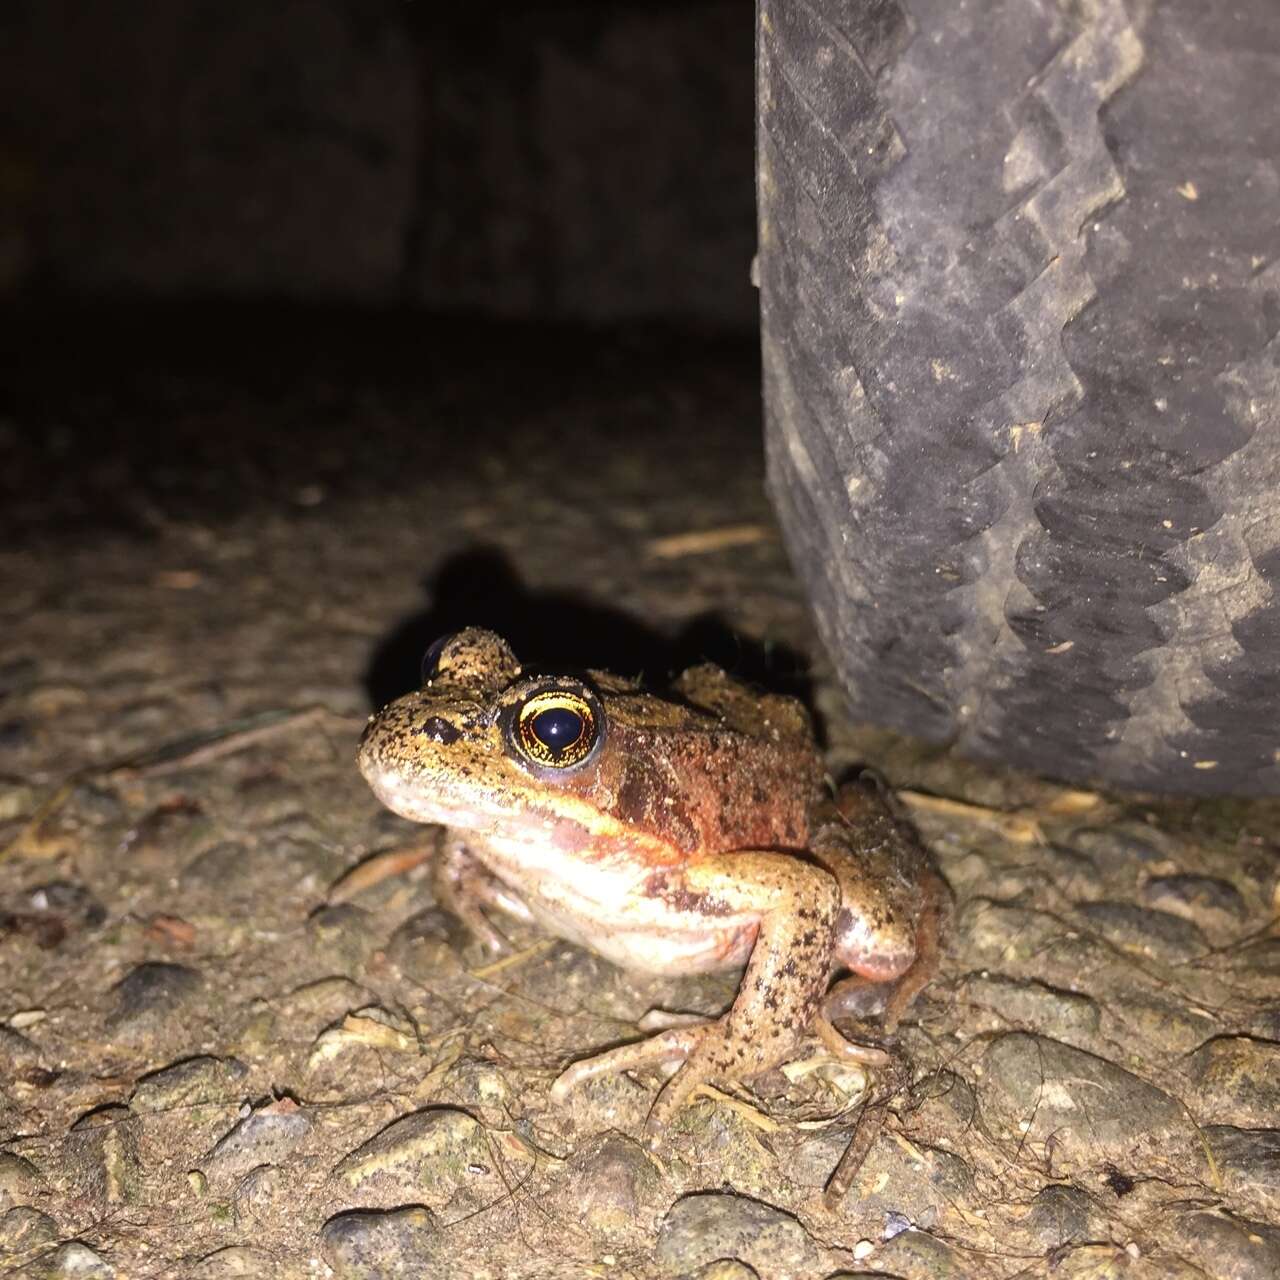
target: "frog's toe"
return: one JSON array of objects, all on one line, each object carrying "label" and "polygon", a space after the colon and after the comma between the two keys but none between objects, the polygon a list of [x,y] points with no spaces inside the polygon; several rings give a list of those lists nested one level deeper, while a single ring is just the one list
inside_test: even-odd
[{"label": "frog's toe", "polygon": [[579,1085],[600,1076],[674,1062],[686,1061],[709,1024],[674,1028],[643,1040],[621,1046],[573,1063],[561,1073],[553,1083],[550,1092],[551,1100],[559,1104]]},{"label": "frog's toe", "polygon": [[818,1014],[813,1021],[813,1029],[827,1051],[839,1060],[871,1066],[887,1066],[892,1060],[892,1055],[883,1048],[852,1041],[843,1036],[827,1017]]}]

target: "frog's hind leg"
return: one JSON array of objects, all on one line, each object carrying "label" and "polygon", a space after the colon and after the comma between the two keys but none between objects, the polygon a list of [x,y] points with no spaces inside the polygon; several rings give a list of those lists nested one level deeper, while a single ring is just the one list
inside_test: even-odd
[{"label": "frog's hind leg", "polygon": [[[879,788],[860,781],[844,785],[822,811],[811,845],[816,860],[834,875],[841,888],[842,909],[837,923],[836,954],[840,966],[852,972],[832,987],[823,1003],[822,1017],[829,1022],[842,1016],[863,1019],[879,1015],[884,1031],[891,1034],[917,995],[935,976],[939,963],[940,941],[950,904],[950,892],[911,827],[896,817]],[[830,1035],[820,1027],[825,1041]]]},{"label": "frog's hind leg", "polygon": [[497,954],[510,950],[510,942],[487,918],[481,908],[497,909],[525,922],[531,921],[532,916],[523,900],[493,875],[469,850],[464,840],[450,832],[433,866],[432,882],[437,904],[457,917],[487,950]]},{"label": "frog's hind leg", "polygon": [[911,967],[894,985],[886,1003],[882,1017],[882,1024],[888,1033],[894,1033],[901,1018],[920,992],[934,979],[940,966],[942,943],[952,912],[952,898],[950,889],[938,874],[930,869],[921,879],[921,907],[916,928],[916,955]]},{"label": "frog's hind leg", "polygon": [[646,1121],[646,1133],[651,1144],[693,1092],[707,1081],[746,1079],[783,1062],[801,1039],[820,1006],[829,970],[839,891],[833,878],[818,867],[789,856],[765,852],[740,852],[703,859],[688,867],[672,892],[685,910],[695,911],[705,919],[757,915],[758,925],[754,946],[734,1004],[722,1018],[708,1023],[671,1029],[640,1043],[622,1046],[572,1065],[553,1083],[552,1098],[561,1101],[575,1085],[603,1074],[675,1061],[681,1064],[659,1094]]}]

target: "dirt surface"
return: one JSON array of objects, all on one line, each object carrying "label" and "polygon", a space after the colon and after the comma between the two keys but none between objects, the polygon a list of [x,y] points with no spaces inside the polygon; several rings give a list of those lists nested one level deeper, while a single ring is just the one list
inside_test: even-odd
[{"label": "dirt surface", "polygon": [[[0,1266],[28,1276],[530,1276],[1269,1277],[1280,1272],[1280,941],[1274,931],[1280,831],[1276,803],[1182,803],[1097,795],[977,768],[846,722],[763,499],[753,352],[684,335],[435,330],[404,317],[100,316],[32,321],[10,364],[4,426],[0,695]],[[894,782],[956,892],[959,908],[943,971],[900,1032],[898,1080],[867,1080],[824,1059],[815,1044],[788,1070],[694,1101],[652,1157],[636,1141],[657,1080],[601,1080],[553,1107],[547,1086],[568,1060],[634,1036],[648,1010],[716,1012],[731,1000],[735,981],[639,979],[569,945],[512,928],[513,954],[488,962],[434,906],[424,865],[399,875],[381,853],[433,835],[382,811],[353,767],[354,744],[370,706],[411,686],[425,645],[464,621],[494,626],[531,655],[662,674],[705,655],[764,685],[806,693],[823,721],[833,775],[870,761]],[[869,1090],[888,1097],[888,1119],[848,1197],[832,1211],[821,1197]]]}]

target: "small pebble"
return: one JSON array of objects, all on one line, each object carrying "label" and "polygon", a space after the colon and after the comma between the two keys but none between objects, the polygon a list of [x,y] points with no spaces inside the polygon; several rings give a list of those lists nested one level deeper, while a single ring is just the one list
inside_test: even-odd
[{"label": "small pebble", "polygon": [[1280,1226],[1246,1219],[1227,1212],[1208,1210],[1184,1215],[1174,1222],[1173,1227],[1188,1253],[1199,1260],[1207,1275],[1227,1277],[1231,1280],[1273,1280],[1280,1275]]},{"label": "small pebble", "polygon": [[1210,1145],[1227,1191],[1257,1216],[1280,1222],[1280,1128],[1262,1129],[1246,1129],[1223,1125],[1205,1126],[1204,1134]]},{"label": "small pebble", "polygon": [[115,986],[116,1008],[107,1023],[115,1029],[144,1031],[155,1022],[166,1017],[193,997],[201,987],[201,976],[197,970],[182,965],[160,962],[148,962],[137,966]]},{"label": "small pebble", "polygon": [[419,1267],[425,1275],[426,1257],[439,1231],[434,1215],[425,1207],[410,1207],[384,1212],[358,1210],[341,1213],[326,1222],[320,1233],[320,1247],[323,1258],[339,1280],[391,1280],[410,1275]]},{"label": "small pebble", "polygon": [[280,1163],[311,1130],[311,1119],[304,1109],[286,1098],[252,1111],[220,1139],[203,1163],[204,1172],[212,1179],[236,1178],[259,1165]]},{"label": "small pebble", "polygon": [[70,1241],[61,1245],[49,1255],[41,1260],[39,1268],[34,1274],[40,1280],[109,1280],[116,1275],[115,1268],[92,1249],[79,1241]]},{"label": "small pebble", "polygon": [[16,1206],[0,1214],[0,1254],[7,1253],[18,1254],[46,1246],[57,1240],[59,1233],[57,1224],[52,1217],[29,1206]]},{"label": "small pebble", "polygon": [[29,892],[28,902],[31,910],[59,917],[67,930],[95,928],[106,920],[107,912],[100,902],[83,886],[67,881],[56,881],[37,887]]},{"label": "small pebble", "polygon": [[661,1179],[658,1169],[639,1143],[621,1134],[605,1134],[577,1149],[565,1166],[562,1187],[577,1219],[593,1233],[613,1237],[642,1226],[653,1213],[661,1193]]},{"label": "small pebble", "polygon": [[1069,842],[1070,846],[1092,857],[1104,871],[1133,868],[1164,861],[1167,855],[1153,842],[1150,830],[1140,828],[1136,832],[1116,826],[1099,828],[1083,828],[1074,832]]},{"label": "small pebble", "polygon": [[1160,911],[1155,911],[1126,902],[1103,901],[1077,904],[1075,910],[1098,934],[1113,944],[1130,952],[1155,958],[1170,963],[1184,963],[1209,951],[1209,944],[1200,928],[1189,920]]},{"label": "small pebble", "polygon": [[1280,1044],[1244,1036],[1223,1036],[1211,1040],[1191,1055],[1183,1067],[1192,1088],[1188,1103],[1202,1122],[1210,1123],[1229,1116],[1239,1127],[1260,1128],[1280,1128]]},{"label": "small pebble", "polygon": [[291,1181],[277,1165],[263,1164],[251,1169],[239,1182],[232,1197],[237,1221],[252,1221],[263,1220],[276,1216],[291,1203]]},{"label": "small pebble", "polygon": [[981,1113],[987,1132],[1018,1150],[1027,1140],[1039,1144],[1051,1139],[1061,1159],[1085,1167],[1096,1167],[1101,1161],[1153,1170],[1174,1167],[1184,1177],[1204,1163],[1198,1133],[1179,1101],[1110,1061],[1048,1038],[1012,1031],[991,1040],[982,1059]]},{"label": "small pebble", "polygon": [[108,1105],[89,1112],[76,1121],[68,1134],[66,1152],[76,1182],[87,1193],[112,1205],[136,1201],[139,1186],[140,1168],[138,1149],[139,1121],[125,1106]]},{"label": "small pebble", "polygon": [[1033,1201],[1026,1225],[1039,1245],[1047,1251],[1060,1248],[1075,1241],[1090,1239],[1095,1217],[1091,1199],[1085,1192],[1070,1184],[1054,1184],[1041,1189]]},{"label": "small pebble", "polygon": [[1229,929],[1247,918],[1247,908],[1243,897],[1237,888],[1229,882],[1218,878],[1188,874],[1152,877],[1140,887],[1140,897],[1144,905],[1183,917],[1202,926],[1209,920],[1220,929]]},{"label": "small pebble", "polygon": [[21,1204],[38,1191],[42,1181],[39,1171],[28,1159],[11,1152],[0,1152],[0,1210],[16,1204]]},{"label": "small pebble", "polygon": [[661,1226],[654,1257],[665,1272],[678,1274],[724,1258],[745,1262],[773,1280],[813,1276],[819,1263],[820,1250],[798,1220],[785,1211],[747,1197],[727,1193],[701,1192],[684,1196],[670,1208]]},{"label": "small pebble", "polygon": [[187,1280],[240,1280],[245,1277],[257,1280],[272,1280],[279,1272],[275,1258],[266,1250],[246,1245],[230,1245],[208,1253],[183,1272]]},{"label": "small pebble", "polygon": [[131,1109],[136,1113],[156,1113],[203,1104],[227,1102],[232,1099],[239,1101],[240,1090],[249,1072],[244,1064],[233,1058],[219,1058],[203,1055],[181,1061],[144,1076],[137,1085],[130,1100]]},{"label": "small pebble", "polygon": [[731,1259],[720,1259],[689,1273],[680,1280],[759,1280],[759,1273],[753,1268],[742,1262]]},{"label": "small pebble", "polygon": [[446,1205],[462,1182],[490,1173],[491,1158],[483,1129],[475,1119],[463,1111],[442,1107],[411,1113],[396,1120],[345,1157],[334,1170],[336,1176],[365,1199],[372,1194],[384,1201],[403,1203],[407,1196],[415,1196],[428,1206],[439,1207]]}]

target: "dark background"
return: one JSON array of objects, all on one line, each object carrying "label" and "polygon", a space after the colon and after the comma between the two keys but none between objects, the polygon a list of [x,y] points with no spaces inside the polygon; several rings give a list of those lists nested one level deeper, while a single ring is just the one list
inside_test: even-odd
[{"label": "dark background", "polygon": [[[551,0],[462,5],[429,0],[103,0],[8,0],[0,13],[0,536],[10,546],[110,532],[148,535],[172,522],[315,504],[405,487],[446,468],[489,457],[511,465],[536,444],[538,418],[589,447],[605,447],[621,423],[657,458],[676,418],[690,418],[678,384],[725,405],[708,380],[727,379],[739,411],[718,421],[759,453],[757,298],[749,277],[754,245],[754,7],[749,0]],[[657,396],[643,413],[610,414],[608,403]],[[568,506],[593,496],[579,485],[562,496]]]},{"label": "dark background", "polygon": [[58,298],[296,300],[594,322],[663,317],[749,332],[757,305],[747,275],[753,248],[753,7],[749,0],[575,0],[449,4],[431,0],[297,0],[269,4],[232,0],[6,0],[0,17],[0,291],[28,303]]}]

